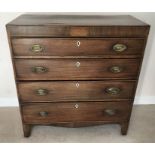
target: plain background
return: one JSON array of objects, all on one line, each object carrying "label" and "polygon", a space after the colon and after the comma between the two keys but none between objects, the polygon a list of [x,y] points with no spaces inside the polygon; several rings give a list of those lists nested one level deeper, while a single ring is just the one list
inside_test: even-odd
[{"label": "plain background", "polygon": [[[153,84],[155,80],[155,66],[154,62],[155,52],[155,13],[129,13],[131,12],[119,13],[105,13],[102,12],[98,13],[88,13],[91,14],[99,14],[108,15],[112,14],[114,15],[121,14],[125,14],[132,15],[143,21],[147,23],[151,26],[150,32],[147,44],[143,63],[139,81],[134,104],[155,104],[155,88]],[[18,106],[18,102],[16,92],[15,84],[14,80],[13,71],[10,55],[9,47],[7,37],[5,25],[9,22],[14,19],[18,16],[22,14],[23,14],[23,12],[19,13],[0,13],[1,20],[0,23],[0,68],[1,72],[0,77],[0,106]],[[66,14],[78,14],[74,12],[75,13],[63,13]],[[86,13],[77,13],[80,14],[89,14],[85,12]],[[61,14],[63,14],[62,11]]]}]

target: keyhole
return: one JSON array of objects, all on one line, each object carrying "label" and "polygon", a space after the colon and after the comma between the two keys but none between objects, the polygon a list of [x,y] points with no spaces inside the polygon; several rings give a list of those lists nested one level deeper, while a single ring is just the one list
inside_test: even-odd
[{"label": "keyhole", "polygon": [[78,88],[79,87],[79,83],[76,83],[76,87]]},{"label": "keyhole", "polygon": [[76,62],[76,66],[77,68],[80,67],[81,63],[80,65],[80,62]]},{"label": "keyhole", "polygon": [[80,41],[77,41],[77,47],[80,47],[80,43],[81,45]]},{"label": "keyhole", "polygon": [[75,108],[78,109],[79,107],[79,105],[77,104],[75,104]]}]

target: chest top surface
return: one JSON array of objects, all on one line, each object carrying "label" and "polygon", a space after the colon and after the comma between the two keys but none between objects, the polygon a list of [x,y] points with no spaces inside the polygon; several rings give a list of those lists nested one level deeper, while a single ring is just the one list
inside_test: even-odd
[{"label": "chest top surface", "polygon": [[33,14],[25,14],[18,17],[14,20],[9,23],[8,25],[29,25],[27,26],[34,25],[70,25],[89,26],[128,26],[146,26],[147,24],[131,16],[127,15],[87,15],[61,15],[53,14],[49,15]]},{"label": "chest top surface", "polygon": [[148,35],[149,29],[149,25],[139,20],[134,17],[127,15],[82,15],[56,14],[25,14],[18,17],[17,18],[6,25],[7,29],[9,35],[14,37],[18,36],[19,37],[53,37],[145,37]]}]

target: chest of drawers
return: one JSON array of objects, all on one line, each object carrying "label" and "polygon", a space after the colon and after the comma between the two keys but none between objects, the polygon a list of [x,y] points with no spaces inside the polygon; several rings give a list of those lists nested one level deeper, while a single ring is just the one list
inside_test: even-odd
[{"label": "chest of drawers", "polygon": [[111,123],[121,124],[121,132],[124,136],[127,132],[139,75],[145,47],[149,30],[149,26],[141,21],[130,16],[110,16],[74,15],[22,15],[6,25],[14,70],[17,89],[20,108],[22,119],[24,135],[26,137],[30,136],[32,125],[54,125],[68,127],[78,127]]}]

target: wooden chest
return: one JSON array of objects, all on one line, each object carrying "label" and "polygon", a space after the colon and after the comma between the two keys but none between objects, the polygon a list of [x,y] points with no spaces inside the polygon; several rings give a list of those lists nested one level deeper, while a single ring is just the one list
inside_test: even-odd
[{"label": "wooden chest", "polygon": [[135,94],[146,43],[149,30],[149,26],[141,21],[130,16],[103,16],[99,15],[95,16],[89,15],[23,15],[6,25],[13,63],[22,120],[24,133],[25,138],[30,136],[32,125],[53,125],[69,127],[79,127],[91,125],[96,125],[110,123],[121,124],[121,132],[123,135],[127,134],[128,126]]}]

